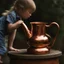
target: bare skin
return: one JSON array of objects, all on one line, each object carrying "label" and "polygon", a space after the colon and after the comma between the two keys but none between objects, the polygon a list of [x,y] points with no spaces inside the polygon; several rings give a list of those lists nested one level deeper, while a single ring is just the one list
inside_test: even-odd
[{"label": "bare skin", "polygon": [[25,32],[25,33],[29,39],[31,36],[31,34],[28,28],[22,20],[19,20],[19,21],[13,24],[8,24],[9,33],[8,38],[8,50],[11,51],[21,51],[19,49],[13,48],[13,42],[15,38],[16,32],[18,27],[21,26],[21,28],[23,28]]},{"label": "bare skin", "polygon": [[19,49],[13,48],[13,44],[15,37],[17,29],[20,25],[20,23],[21,25],[23,21],[20,21],[19,19],[19,21],[13,24],[10,24],[9,22],[8,27],[9,32],[8,37],[8,51],[19,51]]}]

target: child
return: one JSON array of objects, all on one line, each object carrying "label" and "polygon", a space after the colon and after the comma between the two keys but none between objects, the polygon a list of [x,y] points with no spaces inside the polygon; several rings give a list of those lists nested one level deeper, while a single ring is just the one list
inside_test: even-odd
[{"label": "child", "polygon": [[3,12],[3,15],[0,19],[0,63],[2,63],[2,59],[1,61],[2,57],[2,54],[3,56],[6,52],[5,41],[4,40],[6,35],[8,35],[8,48],[7,46],[8,50],[19,51],[19,50],[12,47],[13,46],[13,42],[15,38],[16,32],[18,27],[21,26],[21,29],[22,27],[29,39],[31,36],[30,32],[25,24],[22,19],[22,18],[25,19],[29,18],[34,11],[36,10],[36,6],[33,0],[16,0],[14,4],[10,10],[5,12],[4,14]]}]

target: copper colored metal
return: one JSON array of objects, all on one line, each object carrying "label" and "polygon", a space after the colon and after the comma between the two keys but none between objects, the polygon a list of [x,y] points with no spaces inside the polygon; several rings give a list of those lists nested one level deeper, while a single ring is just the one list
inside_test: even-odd
[{"label": "copper colored metal", "polygon": [[[55,41],[59,30],[59,26],[58,23],[54,22],[53,22],[49,25],[48,25],[44,22],[31,22],[31,32],[32,36],[29,40],[28,45],[29,43],[29,46],[27,50],[28,53],[37,54],[42,54],[49,53],[50,49],[53,45]],[[56,25],[58,29],[56,33],[56,35],[53,39],[51,42],[51,36],[47,34],[46,33],[46,27],[49,27],[53,25]]]}]

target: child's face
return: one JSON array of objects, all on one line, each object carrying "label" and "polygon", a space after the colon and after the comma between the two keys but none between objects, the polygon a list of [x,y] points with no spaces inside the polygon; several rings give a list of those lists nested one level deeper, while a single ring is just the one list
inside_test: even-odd
[{"label": "child's face", "polygon": [[18,15],[24,19],[28,19],[32,14],[32,10],[30,9],[28,9],[24,11],[19,10],[18,14],[20,14]]}]

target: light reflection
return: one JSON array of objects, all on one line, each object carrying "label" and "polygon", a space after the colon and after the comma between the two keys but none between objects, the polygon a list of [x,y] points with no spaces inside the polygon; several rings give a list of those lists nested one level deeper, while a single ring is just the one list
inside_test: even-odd
[{"label": "light reflection", "polygon": [[40,41],[38,40],[44,40],[49,39],[45,36],[41,35],[42,36],[36,36],[38,37],[34,40]]},{"label": "light reflection", "polygon": [[48,51],[48,49],[46,48],[40,48],[38,49],[35,50],[39,52],[42,51]]}]

